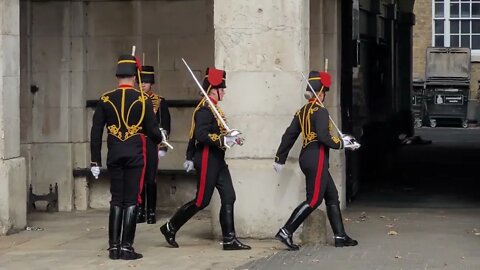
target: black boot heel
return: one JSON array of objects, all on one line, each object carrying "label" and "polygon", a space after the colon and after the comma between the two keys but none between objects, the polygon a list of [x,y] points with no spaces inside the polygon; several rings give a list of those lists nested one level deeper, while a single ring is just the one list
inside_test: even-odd
[{"label": "black boot heel", "polygon": [[276,234],[275,238],[284,244],[287,248],[287,250],[294,251],[299,250],[299,246],[293,243],[292,236],[291,234],[287,232],[283,227],[282,229],[278,230],[280,231]]}]

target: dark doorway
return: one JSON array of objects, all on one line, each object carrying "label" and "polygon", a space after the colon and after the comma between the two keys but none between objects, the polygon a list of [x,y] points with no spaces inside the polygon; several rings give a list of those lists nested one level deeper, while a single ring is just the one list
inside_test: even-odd
[{"label": "dark doorway", "polygon": [[369,1],[369,5],[362,6],[356,1],[343,1],[342,10],[342,116],[342,130],[353,135],[362,142],[362,150],[355,152],[346,152],[347,164],[347,202],[352,203],[371,204],[376,206],[399,207],[443,207],[476,206],[480,205],[480,165],[480,128],[449,127],[413,129],[413,117],[408,102],[411,98],[411,72],[406,59],[412,59],[411,51],[400,49],[406,47],[411,39],[411,22],[414,15],[410,12],[398,12],[395,7],[383,1]]}]

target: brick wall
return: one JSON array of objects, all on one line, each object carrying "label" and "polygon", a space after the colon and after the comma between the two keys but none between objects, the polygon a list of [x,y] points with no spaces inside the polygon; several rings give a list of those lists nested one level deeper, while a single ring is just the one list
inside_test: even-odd
[{"label": "brick wall", "polygon": [[[424,79],[425,75],[425,65],[426,59],[425,55],[427,47],[432,46],[432,0],[415,0],[414,13],[416,17],[416,23],[413,29],[413,78],[420,78]],[[470,98],[477,98],[478,92],[478,80],[480,80],[480,62],[473,62],[471,65],[471,87]]]},{"label": "brick wall", "polygon": [[416,23],[413,29],[413,78],[424,78],[425,74],[425,62],[426,58],[425,56],[426,48],[432,45],[432,0],[416,0],[414,7],[414,13],[416,17]]}]

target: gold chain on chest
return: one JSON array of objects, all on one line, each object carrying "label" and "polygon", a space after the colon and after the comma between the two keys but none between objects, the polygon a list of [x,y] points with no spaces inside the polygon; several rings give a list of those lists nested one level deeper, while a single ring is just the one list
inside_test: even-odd
[{"label": "gold chain on chest", "polygon": [[[117,119],[118,126],[114,124],[107,126],[108,134],[114,136],[120,140],[125,141],[134,136],[138,134],[142,128],[141,125],[143,121],[144,115],[144,103],[148,97],[144,96],[144,97],[140,96],[130,105],[125,116],[126,105],[125,104],[125,96],[126,88],[121,88],[122,92],[121,102],[120,107],[120,112],[115,104],[110,100],[109,96],[104,95],[100,99],[105,103],[109,103],[112,107],[116,115]],[[141,102],[142,112],[139,120],[136,124],[130,125],[128,121],[130,117],[130,114],[136,103]],[[126,129],[126,133],[121,131],[123,125]]]},{"label": "gold chain on chest", "polygon": [[313,102],[311,102],[307,104],[300,110],[296,114],[299,119],[301,130],[303,142],[302,145],[304,149],[308,144],[312,142],[317,141],[317,136],[316,132],[312,131],[311,119],[313,115],[320,108]]}]

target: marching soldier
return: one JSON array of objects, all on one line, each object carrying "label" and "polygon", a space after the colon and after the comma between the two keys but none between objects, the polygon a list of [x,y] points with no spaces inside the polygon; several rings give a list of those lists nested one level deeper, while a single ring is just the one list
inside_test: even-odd
[{"label": "marching soldier", "polygon": [[281,143],[277,151],[274,166],[275,171],[280,172],[283,168],[289,152],[293,146],[298,136],[302,134],[303,143],[299,159],[300,167],[306,178],[306,200],[295,209],[286,223],[276,235],[277,239],[287,246],[288,250],[298,250],[299,246],[293,243],[292,235],[303,222],[321,203],[325,199],[328,217],[334,234],[336,247],[355,246],[358,242],[350,238],[345,232],[339,205],[338,193],[333,180],[329,172],[329,148],[338,149],[346,148],[355,149],[359,145],[354,145],[348,135],[341,139],[330,134],[332,126],[327,109],[322,106],[326,94],[331,84],[331,79],[329,73],[312,71],[308,80],[319,97],[320,101],[313,96],[308,88],[305,96],[309,98],[308,103],[297,111],[290,125],[282,136]]},{"label": "marching soldier", "polygon": [[178,230],[192,217],[199,211],[207,206],[211,199],[214,189],[217,188],[221,198],[220,221],[223,237],[223,250],[241,250],[250,249],[251,247],[243,244],[236,237],[234,225],[234,210],[233,206],[236,198],[231,176],[225,160],[225,152],[227,148],[239,143],[238,132],[229,134],[208,103],[207,98],[211,100],[219,114],[224,118],[223,112],[216,104],[222,100],[225,93],[225,71],[208,68],[204,79],[203,86],[208,96],[202,99],[193,113],[189,147],[187,151],[187,157],[193,164],[198,173],[197,193],[195,199],[182,206],[167,223],[163,225],[160,229],[166,240],[171,246],[178,248],[175,236]]},{"label": "marching soldier", "polygon": [[133,260],[142,258],[142,254],[135,252],[133,245],[136,228],[137,206],[143,184],[145,171],[146,147],[145,133],[156,145],[162,141],[162,136],[154,117],[152,102],[140,91],[134,88],[135,78],[140,65],[133,55],[124,55],[119,57],[116,73],[119,84],[117,88],[102,95],[94,113],[91,131],[91,171],[96,179],[100,175],[101,159],[102,136],[105,124],[107,128],[107,145],[108,149],[107,160],[107,166],[111,181],[110,188],[111,195],[109,221],[109,259],[116,259]]},{"label": "marching soldier", "polygon": [[[158,146],[147,135],[147,147],[146,151],[147,155],[147,162],[145,176],[145,183],[141,195],[141,203],[138,212],[137,223],[144,223],[145,221],[149,224],[155,224],[156,222],[157,181],[157,170],[159,160],[166,155],[168,147],[164,146]],[[155,83],[154,68],[153,66],[142,66],[142,69],[140,73],[142,88],[145,92],[147,97],[152,101],[154,113],[161,129],[163,129],[167,137],[170,133],[171,127],[170,122],[171,120],[168,106],[165,99],[154,92],[152,87]]]}]

